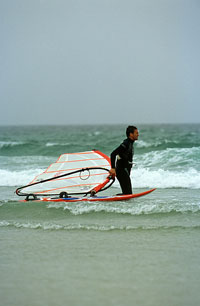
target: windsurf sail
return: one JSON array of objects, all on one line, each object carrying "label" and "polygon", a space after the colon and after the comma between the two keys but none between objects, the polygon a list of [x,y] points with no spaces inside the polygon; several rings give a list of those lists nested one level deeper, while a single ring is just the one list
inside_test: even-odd
[{"label": "windsurf sail", "polygon": [[17,195],[21,195],[25,196],[30,195],[42,196],[53,195],[61,195],[82,194],[95,193],[104,190],[110,186],[113,182],[113,180],[110,181],[109,171],[111,167],[110,161],[109,157],[101,152],[96,150],[83,152],[75,153],[66,153],[61,155],[56,162],[51,164],[43,173],[34,178],[34,180],[27,185],[21,187],[16,190]]}]

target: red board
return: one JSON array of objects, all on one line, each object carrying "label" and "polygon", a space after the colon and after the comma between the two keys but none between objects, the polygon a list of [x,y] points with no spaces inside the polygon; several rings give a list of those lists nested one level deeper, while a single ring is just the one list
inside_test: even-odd
[{"label": "red board", "polygon": [[123,195],[106,196],[102,196],[86,197],[88,196],[80,197],[76,197],[60,198],[54,198],[48,197],[40,198],[33,201],[54,202],[79,202],[81,201],[86,202],[105,201],[124,201],[129,200],[133,198],[140,197],[148,194],[154,191],[155,189],[156,188],[149,190],[148,190],[144,192],[135,194]]}]

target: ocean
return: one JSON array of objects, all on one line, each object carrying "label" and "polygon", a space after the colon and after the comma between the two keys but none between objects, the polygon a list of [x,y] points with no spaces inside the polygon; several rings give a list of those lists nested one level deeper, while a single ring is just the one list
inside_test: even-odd
[{"label": "ocean", "polygon": [[[131,174],[133,193],[141,192],[151,188],[157,188],[154,192],[144,197],[119,202],[63,203],[20,202],[21,198],[15,194],[16,187],[28,184],[34,177],[42,172],[63,153],[79,152],[97,149],[108,155],[125,139],[126,125],[17,126],[0,126],[0,133],[0,302],[2,306],[59,306],[63,305],[76,306],[107,306],[111,305],[116,306],[198,306],[200,299],[199,287],[200,279],[200,129],[200,124],[164,125],[138,125],[140,137],[135,144],[134,164]],[[116,180],[114,185],[103,194],[112,195],[121,192]]]}]

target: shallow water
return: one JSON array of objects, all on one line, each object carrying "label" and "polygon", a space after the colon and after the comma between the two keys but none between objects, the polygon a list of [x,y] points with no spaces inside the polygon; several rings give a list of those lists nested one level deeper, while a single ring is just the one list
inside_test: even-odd
[{"label": "shallow water", "polygon": [[[107,154],[124,138],[124,126],[44,127],[17,127],[0,127],[0,250],[1,257],[0,266],[0,293],[2,305],[6,306],[49,305],[134,305],[148,306],[172,305],[198,305],[200,297],[199,291],[200,273],[199,259],[200,247],[199,239],[200,229],[200,154],[200,129],[200,125],[174,126],[155,126],[141,126],[140,131],[140,139],[135,145],[135,166],[132,172],[132,184],[135,193],[151,188],[156,187],[154,192],[144,197],[133,199],[127,202],[57,203],[20,202],[14,192],[16,188],[31,181],[36,175],[40,173],[62,153],[89,150],[95,148]],[[117,182],[103,194],[115,194],[119,192],[119,186]]]}]

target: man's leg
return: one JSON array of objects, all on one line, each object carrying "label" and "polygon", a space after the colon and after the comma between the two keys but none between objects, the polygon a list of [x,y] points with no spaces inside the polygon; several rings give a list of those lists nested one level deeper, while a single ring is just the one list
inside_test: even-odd
[{"label": "man's leg", "polygon": [[132,188],[130,176],[127,169],[120,169],[119,171],[118,169],[116,175],[121,187],[123,195],[124,194],[132,194]]}]

